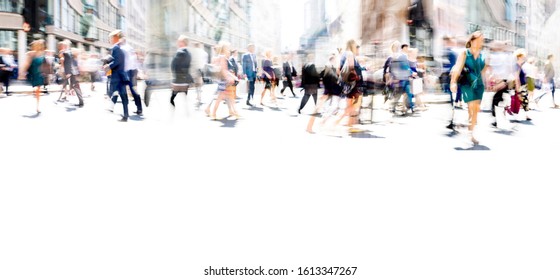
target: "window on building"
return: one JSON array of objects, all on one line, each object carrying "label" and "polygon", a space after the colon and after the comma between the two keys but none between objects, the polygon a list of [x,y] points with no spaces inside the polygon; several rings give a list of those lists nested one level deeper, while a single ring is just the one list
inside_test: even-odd
[{"label": "window on building", "polygon": [[54,0],[54,25],[58,28],[62,27],[61,26],[61,5],[60,0]]},{"label": "window on building", "polygon": [[77,34],[81,34],[81,24],[82,16],[77,13],[76,12],[75,19],[75,33]]},{"label": "window on building", "polygon": [[68,4],[66,0],[61,0],[62,7],[61,20],[61,28],[64,30],[68,30],[68,14],[69,16]]},{"label": "window on building", "polygon": [[0,31],[0,47],[7,48],[12,50],[16,50],[17,46],[17,34],[15,31],[1,30]]},{"label": "window on building", "polygon": [[74,11],[73,9],[69,9],[68,16],[68,27],[67,31],[74,32],[75,32],[74,24],[75,22],[75,18]]},{"label": "window on building", "polygon": [[506,7],[505,12],[505,19],[510,22],[513,22],[514,20],[514,7],[512,1],[514,0],[506,0],[505,3]]},{"label": "window on building", "polygon": [[21,13],[24,4],[24,0],[0,0],[0,12],[17,13]]}]

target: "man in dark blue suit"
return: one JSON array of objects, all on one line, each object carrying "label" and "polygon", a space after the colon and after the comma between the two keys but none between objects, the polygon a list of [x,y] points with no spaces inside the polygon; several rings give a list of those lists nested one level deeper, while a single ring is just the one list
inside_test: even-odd
[{"label": "man in dark blue suit", "polygon": [[110,88],[108,94],[114,104],[116,104],[118,97],[112,95],[116,90],[121,98],[123,109],[123,117],[119,120],[122,122],[127,122],[129,116],[128,111],[128,98],[125,87],[126,83],[129,79],[127,74],[124,69],[125,63],[125,54],[121,49],[119,45],[120,39],[124,36],[120,30],[115,30],[109,34],[109,38],[111,43],[113,47],[111,51],[112,60],[109,64],[104,67],[111,69]]},{"label": "man in dark blue suit", "polygon": [[249,44],[247,48],[249,53],[244,54],[242,58],[242,63],[244,75],[247,80],[248,86],[248,93],[246,105],[251,106],[250,100],[253,99],[255,87],[255,83],[257,74],[257,62],[255,54],[254,55],[255,49],[255,44]]}]

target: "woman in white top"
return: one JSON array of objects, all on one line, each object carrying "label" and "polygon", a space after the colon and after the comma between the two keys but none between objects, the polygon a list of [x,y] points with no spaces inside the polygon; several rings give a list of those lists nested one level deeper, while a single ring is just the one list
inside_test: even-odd
[{"label": "woman in white top", "polygon": [[538,72],[537,74],[538,69],[535,65],[535,61],[534,57],[531,57],[527,59],[527,61],[522,66],[523,71],[525,72],[527,85],[528,97],[530,102],[533,102],[533,96],[535,88],[535,84],[537,76]]}]

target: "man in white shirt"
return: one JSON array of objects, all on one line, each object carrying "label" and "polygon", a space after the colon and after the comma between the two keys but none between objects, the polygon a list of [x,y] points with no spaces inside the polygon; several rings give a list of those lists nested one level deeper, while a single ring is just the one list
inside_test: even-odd
[{"label": "man in white shirt", "polygon": [[506,95],[513,85],[515,78],[515,67],[516,63],[515,58],[511,52],[506,51],[504,42],[496,42],[495,46],[489,54],[487,62],[491,70],[491,74],[490,78],[494,84],[494,88],[492,89],[495,93],[493,97],[491,112],[492,112],[492,116],[496,118],[492,125],[492,126],[497,127],[498,125],[497,121],[496,108],[499,107],[501,102],[509,103],[505,98],[510,98],[510,96]]},{"label": "man in white shirt", "polygon": [[208,62],[208,53],[203,49],[203,45],[199,42],[195,42],[193,48],[188,48],[188,50],[191,54],[190,74],[194,80],[194,84],[197,94],[197,100],[200,105],[201,102],[201,94],[203,82],[203,70],[205,66]]},{"label": "man in white shirt", "polygon": [[138,115],[143,115],[142,108],[141,98],[134,88],[137,84],[138,63],[135,51],[130,45],[126,43],[126,38],[121,38],[120,46],[125,55],[125,62],[124,69],[127,74],[129,79],[125,83],[129,88],[134,100],[137,110],[135,113]]},{"label": "man in white shirt", "polygon": [[2,82],[5,89],[6,87],[5,92],[8,97],[12,94],[9,91],[9,84],[11,76],[12,76],[13,70],[16,66],[12,53],[13,52],[9,49],[1,48],[0,51],[0,82]]}]

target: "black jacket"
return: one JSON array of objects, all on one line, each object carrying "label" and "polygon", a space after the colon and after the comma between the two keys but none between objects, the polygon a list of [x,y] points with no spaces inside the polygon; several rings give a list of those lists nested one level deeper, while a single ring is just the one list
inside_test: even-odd
[{"label": "black jacket", "polygon": [[317,71],[316,66],[312,63],[307,63],[302,67],[301,84],[304,85],[312,85],[314,84],[319,85],[320,81],[320,75]]},{"label": "black jacket", "polygon": [[233,58],[235,57],[230,57],[232,58],[228,59],[228,70],[235,74],[237,77],[239,69],[237,61]]},{"label": "black jacket", "polygon": [[195,82],[189,72],[191,61],[191,56],[189,52],[188,52],[186,48],[182,48],[178,50],[173,58],[171,65],[171,69],[173,74],[173,83],[178,84],[189,84]]},{"label": "black jacket", "polygon": [[289,79],[290,79],[295,76],[297,76],[297,73],[292,64],[291,68],[290,65],[288,62],[284,62],[283,64],[283,68],[284,76]]}]

